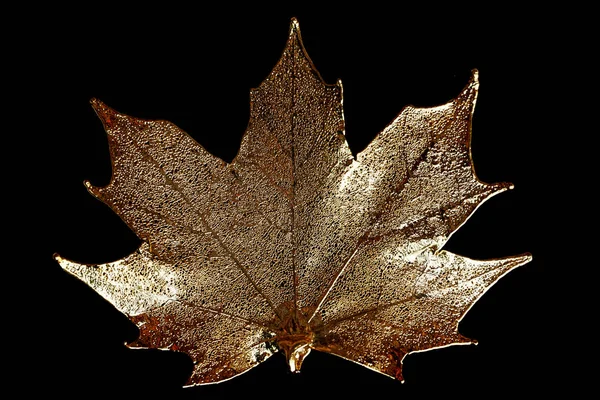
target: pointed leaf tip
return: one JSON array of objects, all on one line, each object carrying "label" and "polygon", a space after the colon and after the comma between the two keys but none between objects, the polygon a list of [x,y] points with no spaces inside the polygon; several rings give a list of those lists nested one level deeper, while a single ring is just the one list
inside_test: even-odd
[{"label": "pointed leaf tip", "polygon": [[473,111],[475,104],[477,100],[479,89],[479,73],[477,69],[471,69],[471,75],[467,84],[463,88],[460,94],[453,101]]},{"label": "pointed leaf tip", "polygon": [[113,121],[112,117],[116,114],[115,110],[114,110],[98,99],[93,97],[90,101],[92,107],[98,116],[107,127],[110,127]]},{"label": "pointed leaf tip", "polygon": [[467,88],[468,91],[473,91],[471,90],[477,91],[479,88],[479,71],[476,69],[472,69],[471,72],[471,76],[468,83]]},{"label": "pointed leaf tip", "polygon": [[100,198],[100,188],[93,185],[89,180],[85,180],[84,183],[84,185],[90,194],[97,198]]},{"label": "pointed leaf tip", "polygon": [[301,38],[300,27],[298,20],[294,17],[295,18],[292,18],[290,22],[288,40],[294,41],[294,39],[300,39],[299,41],[301,42]]},{"label": "pointed leaf tip", "polygon": [[297,18],[293,16],[290,22],[290,34],[295,33],[300,29],[299,23]]},{"label": "pointed leaf tip", "polygon": [[531,253],[527,252],[516,257],[519,257],[520,261],[521,264],[525,264],[530,262],[533,260],[533,256]]},{"label": "pointed leaf tip", "polygon": [[91,98],[90,100],[90,104],[91,104],[94,110],[96,110],[106,106],[103,102],[96,98]]}]

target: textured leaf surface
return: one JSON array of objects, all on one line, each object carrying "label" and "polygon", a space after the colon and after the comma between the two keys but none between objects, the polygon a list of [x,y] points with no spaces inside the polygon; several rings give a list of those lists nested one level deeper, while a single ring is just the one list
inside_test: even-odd
[{"label": "textured leaf surface", "polygon": [[124,259],[101,265],[85,265],[56,256],[63,268],[82,279],[137,324],[141,336],[129,346],[171,349],[187,353],[196,363],[188,384],[218,382],[236,376],[278,352],[283,352],[292,370],[298,370],[311,349],[332,353],[402,381],[402,361],[408,353],[472,341],[458,333],[458,322],[479,297],[505,273],[531,260],[530,254],[491,260],[472,260],[441,249],[449,238],[486,199],[511,187],[509,183],[485,184],[476,177],[470,155],[471,120],[479,86],[476,70],[458,97],[443,105],[427,108],[407,107],[354,159],[345,139],[341,83],[325,84],[303,48],[297,21],[293,19],[286,48],[272,72],[251,94],[250,120],[237,155],[230,164],[212,155],[182,130],[168,121],[138,119],[115,111],[98,100],[91,101],[107,132],[113,169],[112,181],[104,188],[85,183],[91,193],[112,208],[143,242],[138,250]]}]

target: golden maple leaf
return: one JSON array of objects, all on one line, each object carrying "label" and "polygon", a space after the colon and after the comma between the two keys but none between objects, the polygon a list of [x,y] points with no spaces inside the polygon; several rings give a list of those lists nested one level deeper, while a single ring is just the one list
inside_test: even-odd
[{"label": "golden maple leaf", "polygon": [[355,159],[345,141],[341,83],[326,85],[303,48],[298,23],[294,18],[281,59],[258,88],[251,90],[251,117],[237,156],[229,164],[214,156],[173,123],[160,120],[142,120],[117,112],[96,99],[91,101],[107,132],[114,173],[108,186],[97,188],[86,182],[89,191],[113,209],[143,242],[138,250],[121,260],[101,265],[84,265],[55,256],[63,268],[87,283],[139,326],[140,337],[128,346],[161,348],[185,352],[195,363],[188,385],[223,381],[244,372],[278,352],[283,352],[292,371],[298,371],[311,349],[332,353],[402,381],[403,357],[413,352],[473,341],[458,333],[458,322],[483,293],[508,271],[531,260],[530,254],[491,260],[473,260],[441,249],[448,240],[484,200],[513,186],[507,183],[485,184],[475,176],[470,153],[471,121],[479,85],[477,70],[457,98],[438,107],[418,108],[407,106]]}]

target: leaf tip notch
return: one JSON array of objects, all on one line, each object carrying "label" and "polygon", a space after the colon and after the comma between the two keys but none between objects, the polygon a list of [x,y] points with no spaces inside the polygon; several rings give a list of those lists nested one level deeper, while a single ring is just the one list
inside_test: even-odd
[{"label": "leaf tip notch", "polygon": [[[96,98],[91,98],[90,103],[96,114],[103,124],[104,130],[109,137],[109,146],[111,142],[110,138],[116,130],[117,120],[119,114],[117,111],[110,107],[100,100]],[[90,194],[99,199],[101,199],[100,187],[93,186],[89,180],[85,180],[83,183]],[[113,158],[111,149],[111,159]]]}]

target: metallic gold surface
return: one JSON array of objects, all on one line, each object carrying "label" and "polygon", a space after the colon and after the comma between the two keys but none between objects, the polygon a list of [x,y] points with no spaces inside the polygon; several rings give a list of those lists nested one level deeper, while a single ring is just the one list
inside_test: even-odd
[{"label": "metallic gold surface", "polygon": [[113,171],[111,183],[99,188],[86,183],[89,191],[113,209],[143,242],[139,250],[124,259],[101,265],[86,265],[56,257],[62,268],[79,277],[134,321],[140,329],[140,338],[129,346],[172,349],[187,353],[196,363],[189,385],[227,380],[255,366],[277,352],[283,352],[291,369],[297,372],[312,349],[332,353],[402,381],[402,359],[409,353],[471,341],[458,333],[458,322],[481,295],[505,273],[531,260],[530,254],[483,261],[472,260],[441,249],[450,237],[485,200],[512,187],[508,183],[486,184],[475,176],[470,153],[471,121],[479,85],[476,70],[459,96],[444,105],[428,108],[407,107],[354,159],[345,139],[341,83],[325,84],[303,48],[297,21],[292,19],[287,45],[272,72],[251,94],[251,118],[237,155],[230,164],[214,156],[171,122],[139,119],[119,113],[98,100],[91,101],[108,134]]}]

